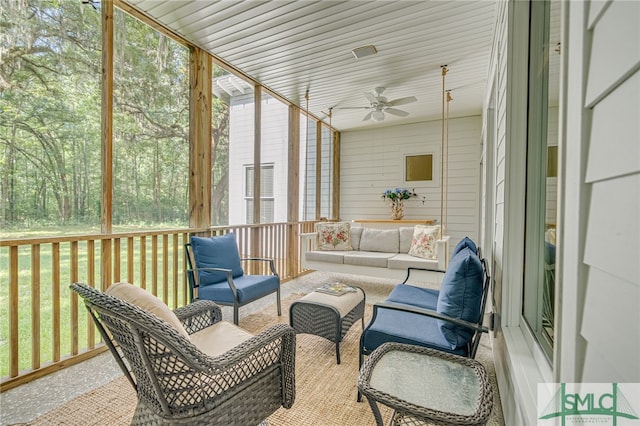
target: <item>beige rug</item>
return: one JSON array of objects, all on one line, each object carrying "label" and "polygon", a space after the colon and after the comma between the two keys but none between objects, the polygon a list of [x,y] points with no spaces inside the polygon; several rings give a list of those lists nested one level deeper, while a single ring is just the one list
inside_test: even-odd
[{"label": "beige rug", "polygon": [[[361,330],[360,323],[356,323],[347,334],[341,344],[341,365],[336,364],[334,344],[320,337],[304,334],[297,335],[296,370],[296,399],[292,408],[287,410],[282,408],[268,418],[270,426],[343,426],[374,425],[375,421],[367,401],[357,403],[358,349]],[[136,395],[124,376],[81,396],[35,419],[30,425],[75,425],[79,426],[98,425],[129,425],[135,409]],[[275,315],[275,306],[241,319],[240,326],[255,333],[277,322],[288,322],[289,305],[303,295],[293,294],[282,301],[283,314],[280,318]],[[495,384],[495,373],[488,346],[481,345],[477,359],[484,363]],[[502,425],[502,415],[497,390],[494,410],[489,425]],[[381,412],[386,420],[390,415],[390,410],[381,406]],[[371,315],[371,306],[367,305],[365,312],[365,323]],[[489,341],[485,337],[484,345]]]}]

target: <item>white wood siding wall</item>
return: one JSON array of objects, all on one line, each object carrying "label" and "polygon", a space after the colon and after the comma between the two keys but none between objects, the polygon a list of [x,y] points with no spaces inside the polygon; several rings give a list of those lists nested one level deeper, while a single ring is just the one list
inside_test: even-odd
[{"label": "white wood siding wall", "polygon": [[286,222],[288,211],[288,192],[287,188],[288,168],[289,106],[270,96],[263,96],[262,106],[261,157],[261,164],[274,164],[274,179],[273,184],[274,206],[274,222]]},{"label": "white wood siding wall", "polygon": [[522,144],[527,138],[513,126],[524,122],[517,99],[523,98],[521,82],[522,57],[516,58],[519,50],[526,50],[526,41],[518,27],[523,24],[523,9],[528,6],[515,1],[499,1],[489,80],[496,78],[497,92],[494,103],[496,116],[495,223],[493,282],[500,319],[499,328],[491,335],[505,424],[537,424],[536,385],[541,382],[640,382],[640,209],[640,2],[619,1],[564,2],[567,18],[563,20],[563,102],[560,106],[559,138],[561,185],[558,189],[560,211],[558,243],[558,329],[552,374],[547,373],[544,359],[536,359],[536,351],[526,343],[526,326],[520,326],[522,273],[518,244],[512,240],[522,237],[521,223],[524,211],[519,204],[518,193],[523,185],[516,170],[522,167]]},{"label": "white wood siding wall", "polygon": [[[245,181],[245,166],[253,165],[254,159],[254,94],[243,95],[232,98],[230,113],[229,152],[229,193],[234,195],[229,197],[229,224],[246,224]],[[288,144],[288,106],[281,102],[269,96],[263,96],[262,102],[261,157],[261,164],[274,164],[274,222],[287,222],[287,212]]]},{"label": "white wood siding wall", "polygon": [[[440,155],[442,140],[442,129],[440,120],[379,128],[374,125],[370,129],[341,133],[341,220],[351,220],[360,218],[389,219],[389,208],[380,196],[386,189],[399,187],[414,188],[418,195],[427,197],[424,204],[418,199],[412,199],[405,203],[405,219],[440,219]],[[481,116],[449,119],[449,177],[448,226],[453,245],[466,235],[477,241],[479,225],[479,172],[481,128]],[[404,182],[404,156],[410,154],[426,154],[433,153],[434,165],[434,182]]]},{"label": "white wood siding wall", "polygon": [[[573,121],[567,126],[567,193],[574,191],[581,195],[575,204],[581,208],[575,217],[565,216],[566,240],[579,242],[567,246],[562,278],[564,284],[562,311],[569,313],[575,312],[575,322],[567,322],[563,334],[572,338],[562,340],[563,350],[559,358],[562,368],[561,379],[588,382],[640,382],[640,202],[640,1],[587,2],[570,4],[570,46],[577,46],[568,62],[568,76],[581,75],[581,79],[569,80],[568,118]],[[587,93],[582,98],[571,97],[571,93]],[[577,310],[572,306],[576,301],[584,307]]]}]

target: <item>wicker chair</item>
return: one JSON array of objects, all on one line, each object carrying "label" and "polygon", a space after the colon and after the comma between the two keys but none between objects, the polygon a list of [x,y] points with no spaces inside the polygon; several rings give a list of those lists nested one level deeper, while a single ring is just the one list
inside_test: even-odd
[{"label": "wicker chair", "polygon": [[219,355],[211,356],[200,350],[190,339],[197,333],[210,342],[206,333],[220,328],[249,334],[229,323],[221,322],[221,310],[214,302],[201,300],[172,311],[185,329],[181,330],[151,313],[121,299],[81,283],[75,283],[70,287],[82,297],[108,347],[137,393],[139,401],[131,424],[160,424],[257,425],[281,407],[290,408],[295,400],[295,332],[287,324],[277,324],[254,336],[247,336],[243,342]]}]

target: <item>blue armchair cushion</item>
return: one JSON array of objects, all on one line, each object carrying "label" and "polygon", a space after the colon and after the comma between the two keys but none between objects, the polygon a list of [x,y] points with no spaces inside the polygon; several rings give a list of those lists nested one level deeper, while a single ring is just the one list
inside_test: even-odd
[{"label": "blue armchair cushion", "polygon": [[470,249],[471,251],[477,255],[478,251],[476,244],[469,237],[465,237],[461,240],[460,240],[454,249],[452,253],[452,258],[463,249],[466,247]]},{"label": "blue armchair cushion", "polygon": [[549,265],[555,264],[556,252],[556,247],[552,244],[548,242],[545,241],[544,258],[545,263]]},{"label": "blue armchair cushion", "polygon": [[[468,247],[464,247],[451,260],[442,282],[440,293],[437,304],[437,311],[441,314],[471,322],[478,322],[480,314],[483,289],[483,269],[482,264],[477,255]],[[473,335],[473,330],[441,320],[437,320],[440,330],[452,349],[460,348],[467,344]]]},{"label": "blue armchair cushion", "polygon": [[362,337],[362,345],[371,351],[386,342],[398,342],[427,347],[446,352],[466,356],[468,351],[465,346],[453,349],[452,350],[449,343],[440,332],[437,320],[431,317],[400,311],[382,308],[378,308],[374,322],[370,323],[366,331]]},{"label": "blue armchair cushion", "polygon": [[[242,305],[276,291],[279,285],[279,278],[275,275],[243,275],[238,277],[234,277],[233,281],[236,286],[239,304]],[[213,300],[219,303],[234,304],[233,295],[225,278],[223,282],[200,287],[198,295],[201,299]]]},{"label": "blue armchair cushion", "polygon": [[385,300],[387,302],[410,305],[426,309],[436,310],[439,291],[434,289],[423,288],[405,284],[398,284],[391,292]]},{"label": "blue armchair cushion", "polygon": [[[191,236],[191,243],[196,264],[196,268],[223,268],[232,270],[232,275],[234,279],[243,276],[244,272],[242,268],[240,258],[236,241],[233,233],[229,233],[222,236],[210,237],[208,238]],[[226,273],[221,271],[213,271],[199,270],[200,287],[206,286],[221,282],[224,282],[227,287],[226,280]]]}]

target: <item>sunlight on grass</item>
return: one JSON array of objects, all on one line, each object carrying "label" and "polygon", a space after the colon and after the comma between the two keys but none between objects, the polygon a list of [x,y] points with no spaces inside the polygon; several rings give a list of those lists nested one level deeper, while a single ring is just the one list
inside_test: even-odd
[{"label": "sunlight on grass", "polygon": [[[94,327],[81,300],[78,301],[77,314],[78,324],[72,324],[72,293],[69,288],[73,276],[71,243],[63,242],[58,245],[59,260],[54,268],[54,244],[40,244],[39,285],[32,286],[32,250],[30,244],[21,245],[18,250],[17,287],[18,306],[17,310],[18,322],[18,364],[21,371],[32,369],[32,344],[34,337],[32,310],[39,313],[39,334],[40,364],[44,365],[53,361],[54,347],[54,336],[59,332],[60,344],[60,356],[63,358],[72,354],[72,328],[77,326],[78,340],[80,353],[90,346],[88,339],[90,327]],[[143,262],[139,237],[135,237],[131,257],[133,273],[132,283],[141,287],[143,271],[145,287],[150,291],[156,286],[158,298],[164,299],[165,287],[168,297],[164,302],[174,309],[174,250],[178,250],[177,276],[178,305],[182,304],[184,292],[182,281],[184,270],[182,245],[174,246],[172,235],[168,239],[166,248],[161,235],[157,239],[157,255],[155,272],[151,237],[147,237]],[[0,377],[9,376],[10,334],[9,322],[10,314],[9,287],[10,247],[0,247],[0,360]],[[101,282],[100,241],[95,242],[93,256],[93,265],[89,265],[90,251],[88,241],[79,241],[78,246],[76,280],[99,286]],[[120,240],[120,281],[129,281],[127,274],[129,257],[127,239]],[[43,237],[44,230],[29,230],[20,236]],[[59,292],[59,318],[55,318],[54,293]],[[79,229],[67,229],[62,235],[79,235]],[[40,303],[34,307],[34,291],[39,292]],[[165,251],[168,260],[166,277],[163,260]],[[53,279],[56,269],[59,274],[59,281]],[[46,236],[50,237],[52,233],[49,228]],[[141,263],[145,265],[144,271],[140,270]],[[112,275],[115,279],[115,265]],[[56,322],[60,327],[54,329]],[[88,230],[84,226],[83,234]]]}]

